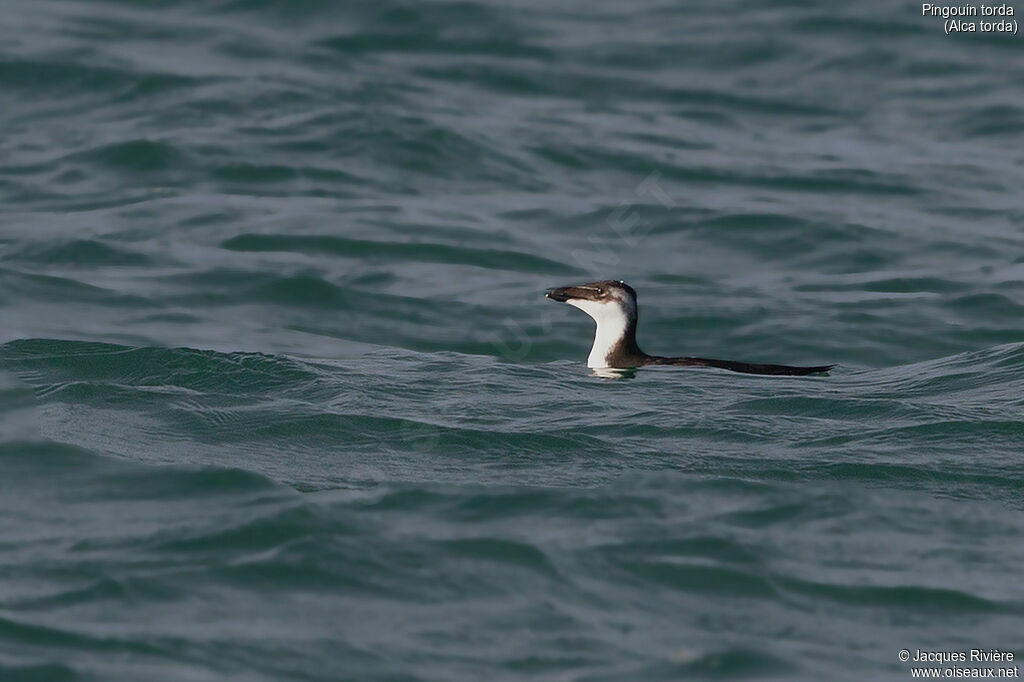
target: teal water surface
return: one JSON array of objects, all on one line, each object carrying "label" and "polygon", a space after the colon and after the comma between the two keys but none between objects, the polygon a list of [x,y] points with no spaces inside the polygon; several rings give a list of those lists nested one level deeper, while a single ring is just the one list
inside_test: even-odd
[{"label": "teal water surface", "polygon": [[[1023,51],[1013,35],[949,36],[914,3],[695,2],[351,2],[236,0],[138,2],[9,1],[0,23],[0,561],[0,681],[268,680],[903,680],[911,676],[898,651],[1000,649],[1024,656],[1024,466],[1024,202]],[[661,366],[607,379],[585,369],[593,322],[542,297],[545,288],[614,276],[640,291],[640,343],[647,352],[794,364],[840,364],[826,377],[763,377]]]}]

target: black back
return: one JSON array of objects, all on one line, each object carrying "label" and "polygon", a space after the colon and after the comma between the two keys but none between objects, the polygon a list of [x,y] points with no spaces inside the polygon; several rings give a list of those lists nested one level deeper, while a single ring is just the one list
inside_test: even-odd
[{"label": "black back", "polygon": [[748,363],[728,360],[688,357],[668,357],[646,356],[642,358],[635,358],[643,365],[668,365],[679,366],[712,367],[743,373],[763,375],[776,375],[799,376],[826,372],[832,369],[835,365],[814,366],[789,366],[785,365]]}]

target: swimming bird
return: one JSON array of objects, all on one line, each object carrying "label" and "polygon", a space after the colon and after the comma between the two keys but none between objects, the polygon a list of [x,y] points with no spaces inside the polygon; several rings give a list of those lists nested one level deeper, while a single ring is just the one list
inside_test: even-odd
[{"label": "swimming bird", "polygon": [[770,364],[761,364],[693,357],[664,357],[647,355],[637,346],[636,331],[638,312],[636,291],[622,281],[603,280],[578,285],[549,289],[546,294],[547,298],[577,307],[593,318],[597,324],[593,346],[588,359],[588,367],[593,369],[628,368],[649,365],[665,365],[719,368],[743,373],[766,375],[804,375],[826,372],[836,365],[808,366],[793,366]]}]

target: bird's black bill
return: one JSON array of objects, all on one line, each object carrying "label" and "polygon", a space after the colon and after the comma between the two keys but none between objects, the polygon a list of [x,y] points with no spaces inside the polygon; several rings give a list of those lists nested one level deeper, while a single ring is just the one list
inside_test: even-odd
[{"label": "bird's black bill", "polygon": [[573,286],[554,288],[550,289],[546,292],[546,296],[554,301],[565,302],[571,299],[596,300],[601,290],[591,286]]},{"label": "bird's black bill", "polygon": [[571,298],[572,298],[570,291],[573,287],[561,287],[559,288],[555,288],[549,289],[546,293],[546,297],[559,302],[565,302]]}]

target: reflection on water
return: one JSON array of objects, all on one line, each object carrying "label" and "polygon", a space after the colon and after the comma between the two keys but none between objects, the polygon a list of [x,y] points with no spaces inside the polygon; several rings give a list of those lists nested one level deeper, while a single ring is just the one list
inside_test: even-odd
[{"label": "reflection on water", "polygon": [[607,379],[631,379],[636,377],[637,372],[637,368],[591,368],[591,376]]}]

